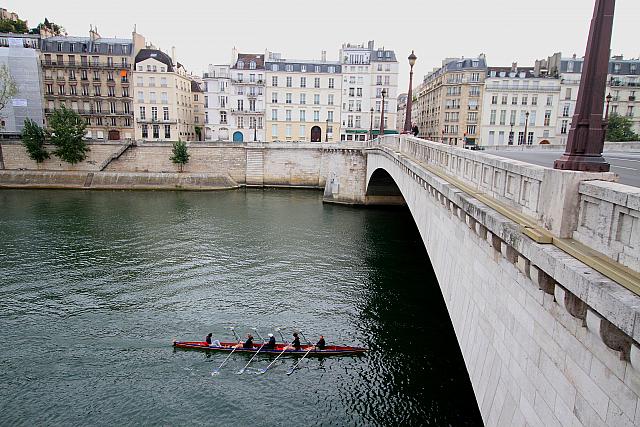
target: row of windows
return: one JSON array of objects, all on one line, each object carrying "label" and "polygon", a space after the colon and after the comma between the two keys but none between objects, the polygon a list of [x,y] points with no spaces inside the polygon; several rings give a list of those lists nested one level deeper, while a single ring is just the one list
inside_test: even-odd
[{"label": "row of windows", "polygon": [[[519,112],[519,121],[515,122],[518,115],[518,111],[514,110],[510,111],[509,121],[507,123],[507,110],[501,110],[499,117],[499,124],[504,126],[508,124],[512,126],[518,124],[523,127],[527,122],[527,111],[523,110]],[[544,117],[543,126],[550,126],[552,114],[552,110],[545,110]],[[538,111],[534,110],[529,113],[528,123],[532,126],[536,126],[537,112]],[[491,110],[490,114],[489,125],[495,125],[496,123],[498,114],[497,110]]]},{"label": "row of windows", "polygon": [[[274,139],[279,136],[279,127],[277,124],[273,124],[271,129],[271,134]],[[302,140],[306,138],[306,125],[299,125],[299,136]],[[291,125],[285,125],[285,136],[288,138],[292,138],[293,126]],[[327,135],[333,135],[333,126],[328,125],[326,131]]]},{"label": "row of windows", "polygon": [[[107,82],[115,82],[118,77],[122,83],[129,83],[127,72],[123,73],[116,74],[112,71],[107,71]],[[76,70],[71,69],[66,73],[68,76],[69,82],[77,80]],[[80,72],[80,77],[82,81],[87,81],[89,76],[89,70],[82,69]],[[102,73],[98,70],[93,70],[93,81],[101,81],[101,77]],[[56,80],[65,80],[65,72],[62,70],[57,70],[56,76]],[[51,70],[45,70],[45,79],[52,79],[53,77]]]},{"label": "row of windows", "polygon": [[[100,113],[109,114],[131,114],[131,104],[126,102],[121,103],[115,102],[110,102],[105,105],[102,101],[93,101],[91,102],[84,102],[80,104],[77,102],[71,102],[71,109],[82,114],[102,114]],[[49,100],[48,107],[51,110],[55,109],[55,103]],[[59,106],[66,106],[66,102],[60,102]]]},{"label": "row of windows", "polygon": [[[80,63],[76,62],[76,55],[68,55],[66,64],[70,66],[88,67],[95,66],[102,66],[115,67],[114,57],[106,57],[106,63],[100,62],[101,56],[80,56]],[[44,54],[44,65],[55,65],[60,66],[65,64],[64,55],[56,55],[55,62],[52,59],[52,55],[48,54]],[[128,57],[121,57],[119,67],[128,68]]]},{"label": "row of windows", "polygon": [[[45,89],[45,95],[78,96],[102,96],[104,92],[107,97],[116,97],[116,87],[112,86],[107,86],[107,91],[103,92],[102,87],[101,85],[95,85],[91,86],[92,90],[90,91],[90,85],[80,85],[80,93],[78,90],[78,86],[74,84],[68,86],[64,84],[57,84],[57,91],[54,92],[54,84],[46,84]],[[129,97],[129,89],[125,87],[121,89],[121,97]]]},{"label": "row of windows", "polygon": [[[275,72],[280,71],[293,72],[295,68],[293,64],[271,64],[270,69]],[[300,72],[311,72],[312,69],[314,73],[319,73],[323,72],[323,67],[319,65],[309,66],[305,64],[300,64]],[[336,66],[327,66],[325,72],[332,73],[336,73]]]},{"label": "row of windows", "polygon": [[[293,87],[293,77],[289,76],[285,76],[285,87]],[[307,87],[307,77],[300,77],[299,82],[299,86],[297,87],[303,88]],[[275,87],[279,87],[279,80],[278,76],[272,76],[271,86]],[[313,83],[313,88],[321,88],[321,78],[315,77]],[[335,89],[335,78],[329,78],[327,87],[330,89]]]},{"label": "row of windows", "polygon": [[[513,145],[515,142],[515,132],[511,131],[507,135],[505,131],[499,131],[497,141],[496,140],[496,132],[492,130],[493,131],[489,131],[489,136],[488,145],[497,145],[505,145],[505,141],[509,145]],[[517,134],[517,145],[525,145],[525,132],[520,130]],[[535,135],[535,132],[532,131],[527,133],[526,144],[529,145],[533,144]],[[550,134],[548,130],[545,130],[543,134],[543,138],[548,138]]]},{"label": "row of windows", "polygon": [[[68,43],[70,53],[71,52],[86,52],[91,51],[98,54],[101,50],[102,43],[94,43],[91,49],[88,42],[80,42],[74,43]],[[127,44],[115,45],[117,44],[107,44],[107,53],[113,53],[118,49],[115,49],[116,45],[120,47],[120,53],[125,55],[129,54],[129,45]],[[58,52],[62,52],[64,49],[64,42],[57,42],[55,46]],[[53,51],[54,42],[46,42],[45,44],[46,50]]]},{"label": "row of windows", "polygon": [[[298,110],[298,121],[304,122],[307,121],[307,114],[306,110]],[[271,109],[271,121],[278,121],[280,116],[279,115],[279,110],[275,109]],[[293,121],[293,110],[285,110],[284,119],[286,121]],[[314,110],[313,112],[312,121],[316,122],[320,122],[320,110]],[[327,111],[326,121],[330,122],[334,122],[334,111]]]},{"label": "row of windows", "polygon": [[[521,102],[521,105],[528,105],[529,99],[528,95],[524,95],[520,97],[514,94],[511,99],[511,105],[518,105],[519,101]],[[531,95],[531,105],[534,106],[538,105],[538,95]],[[546,101],[546,106],[553,106],[553,96],[548,94]],[[508,105],[508,95],[501,95],[501,105]],[[497,95],[493,95],[491,101],[491,105],[498,105],[499,96]]]},{"label": "row of windows", "polygon": [[[303,105],[307,104],[307,98],[306,93],[300,93],[298,99],[298,104]],[[313,94],[313,105],[321,105],[321,94]],[[293,104],[293,93],[286,93],[284,103],[287,104]],[[275,104],[279,103],[279,94],[276,92],[272,92],[271,103]],[[334,94],[327,94],[327,105],[334,105]]]}]

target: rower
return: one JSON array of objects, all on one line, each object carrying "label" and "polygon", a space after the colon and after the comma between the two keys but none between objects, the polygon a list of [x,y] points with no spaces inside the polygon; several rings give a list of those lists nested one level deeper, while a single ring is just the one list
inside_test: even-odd
[{"label": "rower", "polygon": [[276,340],[273,334],[269,332],[268,336],[269,338],[268,343],[265,344],[264,347],[265,350],[271,349],[275,349],[276,344]]},{"label": "rower", "polygon": [[212,342],[212,333],[210,333],[206,336],[205,341],[207,346],[210,346]]},{"label": "rower", "polygon": [[243,348],[253,348],[253,337],[251,334],[247,334],[247,339],[243,345]]},{"label": "rower", "polygon": [[293,335],[294,338],[291,344],[292,347],[296,350],[300,350],[301,348],[300,340],[297,332],[294,332]]},{"label": "rower", "polygon": [[317,348],[320,350],[324,350],[326,346],[326,343],[323,335],[321,335],[319,340],[316,345],[316,349]]}]

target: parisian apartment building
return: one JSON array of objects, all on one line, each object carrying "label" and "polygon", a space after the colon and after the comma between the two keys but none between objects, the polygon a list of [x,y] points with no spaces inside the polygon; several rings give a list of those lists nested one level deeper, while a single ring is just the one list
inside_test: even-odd
[{"label": "parisian apartment building", "polygon": [[516,62],[510,67],[488,67],[482,103],[484,107],[482,111],[480,144],[488,146],[501,145],[510,145],[537,144],[541,143],[556,144],[556,117],[560,94],[560,79],[555,75],[551,75],[539,60],[534,67],[519,67]]},{"label": "parisian apartment building", "polygon": [[[344,43],[339,53],[342,66],[343,81],[340,141],[363,141],[370,138],[370,132],[375,137],[380,133],[380,123],[384,115],[384,133],[396,133],[398,84],[398,62],[394,51],[380,47],[376,48],[374,41],[370,41],[366,44]],[[383,90],[385,95],[383,105]]]},{"label": "parisian apartment building", "polygon": [[240,53],[233,48],[231,65],[209,65],[209,71],[204,76],[205,98],[205,140],[214,141],[249,142],[265,140],[264,126],[265,118],[265,54]]},{"label": "parisian apartment building", "polygon": [[135,67],[134,71],[135,87],[134,108],[135,114],[135,138],[150,141],[196,141],[200,139],[199,135],[202,123],[196,123],[204,120],[204,95],[199,83],[189,74],[184,66],[175,60],[175,48],[170,55],[150,45],[139,51],[135,57]]},{"label": "parisian apartment building", "polygon": [[487,74],[486,57],[482,54],[474,58],[448,58],[443,61],[441,66],[425,76],[421,84],[414,90],[415,98],[412,105],[412,121],[419,127],[419,136],[423,138],[446,143],[451,145],[478,144],[480,139],[481,121],[483,105],[484,82]]},{"label": "parisian apartment building", "polygon": [[342,63],[335,61],[328,61],[323,51],[320,60],[306,60],[284,59],[279,53],[269,52],[265,61],[266,75],[266,140],[273,142],[279,141],[322,142],[336,142],[340,140],[342,92]]},{"label": "parisian apartment building", "polygon": [[113,140],[130,139],[134,137],[134,123],[131,78],[133,59],[138,49],[144,46],[144,38],[134,32],[131,38],[102,38],[97,30],[92,27],[88,37],[58,36],[44,38],[41,42],[41,61],[43,84],[45,118],[49,118],[54,110],[64,106],[79,113],[87,123],[87,138],[101,140]]},{"label": "parisian apartment building", "polygon": [[[606,95],[611,95],[611,100],[609,106],[609,114],[616,114],[627,117],[631,120],[635,132],[640,134],[640,59],[626,59],[621,55],[611,57],[609,64],[609,71],[606,91]],[[572,117],[575,111],[584,58],[578,58],[574,55],[570,57],[562,58],[554,64],[558,69],[561,82],[561,90],[559,106],[556,112],[558,118],[556,131],[559,144],[566,144],[571,126]],[[603,100],[606,109],[606,96]]]}]

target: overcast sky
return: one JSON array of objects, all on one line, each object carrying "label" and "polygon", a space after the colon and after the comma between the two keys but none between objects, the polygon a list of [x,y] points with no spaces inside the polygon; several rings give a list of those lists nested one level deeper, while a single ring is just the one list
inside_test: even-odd
[{"label": "overcast sky", "polygon": [[[266,49],[282,53],[285,58],[310,59],[320,58],[321,51],[326,49],[329,60],[337,60],[342,42],[364,42],[375,39],[376,45],[394,49],[400,61],[400,92],[406,91],[408,84],[408,67],[406,58],[413,48],[418,57],[415,79],[420,80],[424,74],[440,64],[444,57],[474,56],[485,52],[490,66],[504,66],[516,61],[522,65],[532,65],[535,58],[544,58],[559,50],[566,57],[574,53],[583,57],[595,0],[538,0],[531,2],[512,0],[423,0],[401,1],[361,0],[300,0],[190,1],[186,3],[151,0],[114,0],[90,3],[78,0],[4,0],[3,7],[16,12],[32,26],[46,18],[64,27],[70,35],[88,35],[89,24],[97,25],[102,37],[129,37],[135,24],[139,32],[158,47],[168,52],[175,46],[178,60],[196,74],[201,74],[210,63],[229,63],[234,45],[242,52],[262,52]],[[636,58],[640,56],[640,0],[617,0],[612,47],[613,53]]]}]

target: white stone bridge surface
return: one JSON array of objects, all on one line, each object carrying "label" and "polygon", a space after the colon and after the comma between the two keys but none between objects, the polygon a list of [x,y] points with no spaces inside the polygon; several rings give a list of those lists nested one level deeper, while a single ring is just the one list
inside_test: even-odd
[{"label": "white stone bridge surface", "polygon": [[[558,171],[404,136],[387,136],[370,144],[366,152],[366,186],[364,203],[407,203],[422,236],[449,311],[485,425],[514,426],[625,426],[640,425],[640,305],[639,288],[640,212],[638,189],[614,183],[615,175]],[[340,199],[340,188],[327,179],[326,199]]]}]

